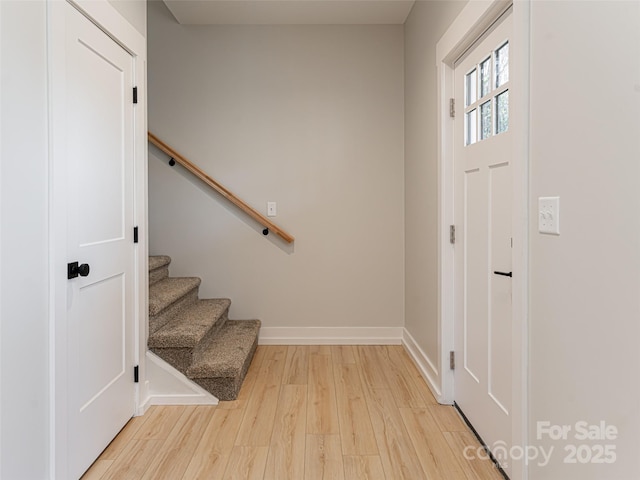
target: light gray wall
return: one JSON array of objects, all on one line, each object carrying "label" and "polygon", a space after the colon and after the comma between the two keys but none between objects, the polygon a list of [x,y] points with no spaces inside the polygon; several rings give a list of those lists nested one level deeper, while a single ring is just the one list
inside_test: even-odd
[{"label": "light gray wall", "polygon": [[[108,0],[110,4],[138,30],[142,35],[146,37],[147,25],[147,0]],[[153,1],[162,1],[160,0],[150,0]]]},{"label": "light gray wall", "polygon": [[[549,467],[532,466],[531,479],[627,480],[640,477],[640,300],[640,116],[640,2],[537,2],[531,3],[531,228],[530,411],[532,443],[557,447]],[[616,425],[620,433],[616,440],[585,443],[616,445],[617,461],[613,464],[564,464],[565,444],[582,444],[570,433],[567,441],[555,442],[536,439],[536,423],[545,420],[555,424],[575,426],[576,421]],[[560,195],[560,237],[537,234],[537,197]]]},{"label": "light gray wall", "polygon": [[297,238],[293,249],[260,234],[260,229],[239,212],[166,165],[166,158],[150,150],[150,252],[173,256],[172,274],[201,276],[203,297],[220,296],[232,298],[232,318],[262,318],[264,327],[402,327],[404,316],[403,26],[223,26],[199,27],[178,25],[162,3],[149,2],[149,128],[251,205],[264,212],[268,201],[278,201],[276,222]]},{"label": "light gray wall", "polygon": [[49,394],[48,233],[47,76],[46,61],[46,2],[1,1],[0,6],[0,232],[0,451],[0,477],[4,479],[48,479]]},{"label": "light gray wall", "polygon": [[435,366],[439,364],[437,303],[438,299],[438,241],[437,105],[436,43],[466,3],[462,1],[417,1],[414,6],[405,24],[405,230],[405,326]]}]

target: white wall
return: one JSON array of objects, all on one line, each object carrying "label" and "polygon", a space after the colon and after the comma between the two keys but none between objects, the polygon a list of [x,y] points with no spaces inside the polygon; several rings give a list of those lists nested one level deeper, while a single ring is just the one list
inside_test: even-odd
[{"label": "white wall", "polygon": [[150,150],[150,251],[154,253],[173,256],[172,274],[201,276],[201,297],[221,296],[232,298],[232,318],[261,318],[264,327],[402,327],[404,318],[403,135],[403,26],[225,26],[199,27],[178,25],[162,3],[149,2],[149,129],[262,212],[268,201],[278,201],[276,222],[297,238],[293,249],[260,234],[261,229],[217,196],[210,195],[195,182],[167,166],[165,156]]},{"label": "white wall", "polygon": [[111,5],[124,17],[144,36],[146,36],[147,24],[147,0],[108,0]]},{"label": "white wall", "polygon": [[50,456],[51,411],[52,407],[50,372],[51,367],[50,328],[50,271],[49,238],[51,230],[49,211],[49,176],[50,172],[48,127],[47,8],[45,1],[3,1],[0,6],[0,314],[0,478],[14,480],[31,480],[53,478]]},{"label": "white wall", "polygon": [[[573,425],[581,419],[593,424],[604,421],[619,428],[618,440],[592,443],[617,445],[617,462],[611,465],[573,465],[563,463],[566,443],[581,444],[570,435],[568,441],[556,443],[545,440],[541,444],[558,448],[549,467],[532,466],[531,479],[631,480],[640,477],[640,339],[640,116],[640,2],[551,2],[531,2],[531,194],[531,240],[530,397],[531,441],[536,444],[536,422]],[[556,237],[537,234],[537,197],[558,195],[561,200],[561,235]]]},{"label": "white wall", "polygon": [[48,243],[48,173],[47,132],[46,12],[44,2],[2,1],[0,5],[0,208],[0,376],[1,382],[0,405],[0,477],[4,479],[43,479],[48,477],[49,392]]},{"label": "white wall", "polygon": [[414,6],[405,24],[405,290],[405,327],[437,369],[439,365],[437,302],[438,304],[438,242],[437,105],[436,43],[466,3],[462,1],[417,1]]},{"label": "white wall", "polygon": [[[585,479],[629,480],[640,477],[640,352],[637,346],[640,335],[640,187],[640,144],[638,140],[640,100],[640,4],[636,2],[535,2],[519,4],[518,8],[531,9],[530,200],[530,337],[529,440],[532,445],[555,449],[547,466],[530,462],[530,480]],[[435,276],[435,231],[424,225],[429,218],[435,223],[436,167],[423,159],[435,158],[435,122],[427,117],[435,114],[435,70],[426,59],[420,73],[420,53],[415,46],[421,36],[427,37],[427,22],[445,18],[428,15],[435,4],[416,4],[405,26],[405,111],[406,321],[406,327],[430,357],[435,354],[436,323],[420,320],[420,316],[435,318]],[[537,197],[561,196],[561,235],[557,237],[537,234]],[[614,464],[566,464],[568,445],[614,445],[617,457]],[[602,421],[620,430],[617,439],[585,442],[575,438],[575,422],[598,424]],[[573,427],[566,440],[537,439],[538,421]],[[425,105],[432,94],[431,111]]]}]

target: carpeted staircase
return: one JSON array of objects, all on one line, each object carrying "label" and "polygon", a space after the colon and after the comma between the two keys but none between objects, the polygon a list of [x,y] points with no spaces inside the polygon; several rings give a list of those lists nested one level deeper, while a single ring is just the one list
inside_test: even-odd
[{"label": "carpeted staircase", "polygon": [[228,312],[231,302],[227,299],[198,299],[198,291],[201,280],[195,277],[179,278],[169,277],[170,256],[150,256],[149,261],[149,349],[182,373],[221,400],[235,400],[237,396],[256,349],[260,320],[228,320]]}]

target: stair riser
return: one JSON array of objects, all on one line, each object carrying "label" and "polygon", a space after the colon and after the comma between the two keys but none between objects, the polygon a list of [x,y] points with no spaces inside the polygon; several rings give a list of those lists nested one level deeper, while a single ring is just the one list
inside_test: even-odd
[{"label": "stair riser", "polygon": [[[192,361],[196,349],[203,344],[202,340],[195,347],[191,348],[182,347],[176,348],[171,348],[151,347],[151,350],[157,355],[172,365],[181,372],[186,375],[186,372]],[[228,319],[228,307],[224,313],[208,331],[203,338],[205,340],[215,336]]]},{"label": "stair riser", "polygon": [[257,347],[257,337],[249,354],[247,357],[242,369],[241,374],[235,377],[221,377],[195,378],[191,379],[215,396],[220,400],[225,401],[231,401],[237,399],[237,397]]},{"label": "stair riser", "polygon": [[192,361],[193,353],[193,348],[151,348],[151,351],[157,355],[182,373],[186,375],[187,370]]},{"label": "stair riser", "polygon": [[228,308],[217,322],[212,326],[199,343],[199,344],[194,347],[194,354],[196,354],[209,343],[207,342],[218,333],[224,325],[228,319]]},{"label": "stair riser", "polygon": [[155,269],[149,272],[149,286],[153,285],[166,278],[169,276],[169,270],[168,265]]},{"label": "stair riser", "polygon": [[152,334],[161,328],[175,316],[191,305],[192,305],[198,300],[198,288],[196,287],[156,315],[149,317],[149,334]]},{"label": "stair riser", "polygon": [[238,377],[214,378],[192,379],[194,381],[221,401],[231,401],[236,400],[242,384],[242,379]]}]

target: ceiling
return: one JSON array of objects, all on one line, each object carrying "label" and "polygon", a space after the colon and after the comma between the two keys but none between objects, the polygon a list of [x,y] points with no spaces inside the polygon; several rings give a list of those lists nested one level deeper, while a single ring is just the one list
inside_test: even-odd
[{"label": "ceiling", "polygon": [[260,25],[279,24],[403,24],[416,0],[164,0],[166,5],[180,24],[193,25],[254,24]]}]

